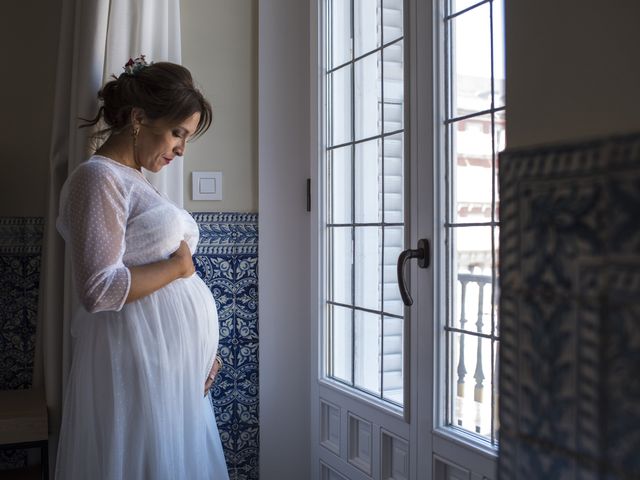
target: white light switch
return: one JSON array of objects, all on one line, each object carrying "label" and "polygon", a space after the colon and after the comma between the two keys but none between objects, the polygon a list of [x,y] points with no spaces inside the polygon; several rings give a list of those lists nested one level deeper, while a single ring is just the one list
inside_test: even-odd
[{"label": "white light switch", "polygon": [[222,200],[222,172],[194,172],[192,174],[192,200]]}]

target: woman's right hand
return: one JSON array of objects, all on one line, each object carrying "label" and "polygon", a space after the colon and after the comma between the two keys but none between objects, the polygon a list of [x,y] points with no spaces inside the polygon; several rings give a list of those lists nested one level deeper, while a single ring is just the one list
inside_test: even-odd
[{"label": "woman's right hand", "polygon": [[195,267],[193,261],[192,254],[187,243],[183,240],[182,240],[177,250],[170,255],[170,258],[174,261],[178,268],[179,274],[179,278],[185,278],[189,277],[195,273]]}]

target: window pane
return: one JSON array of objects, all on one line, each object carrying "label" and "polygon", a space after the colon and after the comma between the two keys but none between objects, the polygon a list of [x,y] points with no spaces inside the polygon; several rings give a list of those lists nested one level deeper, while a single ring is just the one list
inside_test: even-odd
[{"label": "window pane", "polygon": [[329,257],[330,264],[329,281],[329,300],[339,303],[348,304],[352,304],[352,270],[353,266],[352,239],[352,227],[329,227],[330,234]]},{"label": "window pane", "polygon": [[384,243],[383,288],[384,304],[383,308],[384,312],[399,315],[403,315],[404,307],[399,290],[397,276],[397,261],[400,254],[404,247],[404,227],[384,227]]},{"label": "window pane", "polygon": [[494,248],[494,266],[493,270],[494,276],[493,299],[493,329],[492,334],[497,337],[499,334],[499,310],[498,312],[500,291],[499,286],[499,234],[500,228],[497,226],[493,228]]},{"label": "window pane", "polygon": [[337,70],[329,75],[329,97],[331,100],[331,110],[328,117],[329,123],[329,136],[328,141],[329,145],[339,145],[352,140],[351,106],[352,102],[351,91],[351,66],[347,66]]},{"label": "window pane", "polygon": [[452,108],[453,116],[459,116],[474,112],[485,110],[491,108],[491,68],[490,15],[489,4],[485,4],[451,19],[453,48],[455,52],[452,56],[452,75],[453,89]]},{"label": "window pane", "polygon": [[461,11],[467,8],[477,4],[480,3],[480,0],[451,0],[451,12],[454,13]]},{"label": "window pane", "polygon": [[381,168],[381,139],[377,139],[355,145],[355,176],[356,180],[355,189],[355,223],[376,223],[381,222],[382,212],[382,207],[381,203],[382,199],[381,186],[382,175]]},{"label": "window pane", "polygon": [[355,52],[354,57],[358,57],[379,47],[380,45],[380,37],[379,0],[354,0],[354,40]]},{"label": "window pane", "polygon": [[331,354],[330,358],[331,362],[330,371],[332,376],[351,384],[352,380],[352,310],[344,307],[329,305],[329,312],[331,347]]},{"label": "window pane", "polygon": [[381,327],[380,315],[356,310],[355,313],[355,340],[354,371],[355,377],[354,382],[355,386],[362,388],[380,396],[381,389],[380,384],[381,378],[380,373],[381,353],[380,349]]},{"label": "window pane", "polygon": [[404,135],[401,133],[383,138],[384,148],[384,223],[404,223],[404,160]]},{"label": "window pane", "polygon": [[355,227],[355,305],[361,307],[376,310],[381,310],[381,235],[382,231],[381,227]]},{"label": "window pane", "polygon": [[452,243],[454,249],[453,266],[452,271],[456,274],[452,280],[454,285],[453,316],[451,320],[452,326],[473,332],[491,333],[492,322],[491,318],[493,293],[492,288],[492,227],[460,227],[451,230]]},{"label": "window pane", "polygon": [[382,53],[383,65],[384,117],[384,132],[390,132],[397,131],[403,128],[404,122],[404,73],[403,42],[400,41],[388,47],[384,48]]},{"label": "window pane", "polygon": [[491,220],[492,211],[493,163],[492,130],[491,115],[484,115],[455,122],[451,125],[452,151],[452,157],[455,162],[453,169],[454,174],[453,183],[454,222],[467,223],[487,222]]},{"label": "window pane", "polygon": [[383,25],[383,38],[382,43],[386,44],[403,36],[403,0],[382,0],[383,8],[383,17],[382,21]]},{"label": "window pane", "polygon": [[381,117],[380,105],[381,91],[380,53],[375,53],[367,56],[355,63],[355,108],[354,112],[355,118],[355,140],[359,140],[377,135],[380,131]]},{"label": "window pane", "polygon": [[494,63],[494,105],[496,109],[505,105],[505,52],[504,7],[504,0],[493,0],[493,41]]},{"label": "window pane", "polygon": [[329,166],[329,185],[330,191],[328,196],[330,223],[351,223],[352,219],[352,160],[351,156],[352,148],[351,146],[330,150],[327,155]]},{"label": "window pane", "polygon": [[383,397],[395,402],[399,404],[403,404],[403,320],[398,318],[390,317],[384,317],[383,348]]},{"label": "window pane", "polygon": [[329,10],[328,33],[328,38],[330,43],[328,64],[330,68],[343,64],[351,59],[351,2],[347,0],[330,0],[328,3]]},{"label": "window pane", "polygon": [[494,156],[495,170],[494,174],[495,190],[495,220],[499,220],[499,191],[498,184],[499,162],[498,154],[505,149],[506,145],[505,114],[505,110],[494,113],[494,133],[495,137],[494,144],[495,152]]},{"label": "window pane", "polygon": [[491,435],[493,394],[492,393],[492,347],[490,339],[452,332],[450,336],[452,357],[452,363],[450,383],[451,387],[450,396],[451,400],[452,424],[490,439]]},{"label": "window pane", "polygon": [[447,203],[441,219],[454,225],[444,226],[447,245],[447,315],[444,333],[448,347],[446,385],[448,402],[447,423],[483,436],[495,446],[497,442],[497,413],[494,351],[498,346],[497,305],[498,194],[497,188],[498,154],[504,147],[505,106],[504,25],[504,0],[447,0],[446,4],[444,57],[446,62],[444,83],[445,88],[446,180]]}]

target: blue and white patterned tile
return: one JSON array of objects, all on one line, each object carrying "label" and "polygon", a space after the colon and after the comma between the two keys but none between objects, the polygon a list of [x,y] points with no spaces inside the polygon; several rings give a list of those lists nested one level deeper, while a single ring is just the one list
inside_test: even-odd
[{"label": "blue and white patterned tile", "polygon": [[640,478],[640,382],[635,379],[640,368],[640,216],[640,135],[629,135],[579,144],[505,152],[500,159],[501,228],[500,233],[500,336],[500,444],[499,474],[502,479],[557,478]]},{"label": "blue and white patterned tile", "polygon": [[[17,217],[0,218],[0,389],[22,389],[31,387],[34,359],[41,256],[41,248],[44,225],[43,218]],[[26,451],[0,451],[0,469],[20,467],[26,465]]]},{"label": "blue and white patterned tile", "polygon": [[232,480],[258,479],[259,432],[258,427],[258,272],[257,267],[258,239],[257,214],[195,213],[194,217],[200,228],[200,242],[194,256],[197,272],[213,292],[218,310],[220,327],[220,342],[219,351],[225,364],[212,388],[212,399],[229,471]]}]

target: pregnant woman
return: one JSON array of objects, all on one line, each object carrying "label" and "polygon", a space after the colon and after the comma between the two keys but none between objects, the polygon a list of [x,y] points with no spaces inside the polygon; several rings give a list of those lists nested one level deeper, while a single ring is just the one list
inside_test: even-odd
[{"label": "pregnant woman", "polygon": [[97,95],[102,104],[95,118],[88,125],[102,124],[101,136],[107,137],[98,150],[72,173],[62,190],[57,226],[71,253],[74,289],[80,304],[72,320],[73,360],[65,395],[55,478],[66,479],[187,479],[228,480],[228,475],[212,406],[206,393],[221,363],[216,354],[218,345],[218,317],[211,291],[195,273],[192,254],[198,242],[199,230],[192,217],[156,191],[143,175],[142,169],[157,172],[184,153],[186,141],[205,132],[211,124],[211,106],[197,89],[187,68],[167,62],[148,64],[142,57],[129,61],[123,74],[106,84]]}]

